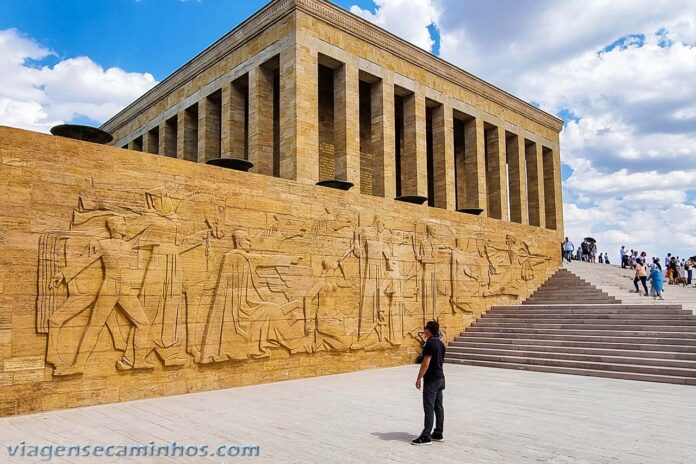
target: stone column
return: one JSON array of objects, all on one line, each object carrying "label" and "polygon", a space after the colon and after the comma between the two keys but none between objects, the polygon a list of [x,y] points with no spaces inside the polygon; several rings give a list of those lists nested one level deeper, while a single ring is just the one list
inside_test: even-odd
[{"label": "stone column", "polygon": [[542,148],[540,144],[532,142],[526,145],[525,149],[526,153],[527,181],[529,218],[529,224],[534,226],[545,227],[545,211],[544,200]]},{"label": "stone column", "polygon": [[178,124],[176,120],[178,118],[173,118],[174,120],[163,121],[159,127],[159,154],[167,156],[177,158],[177,130]]},{"label": "stone column", "polygon": [[427,175],[426,126],[425,97],[414,93],[404,98],[404,143],[401,164],[401,185],[402,195],[417,195],[428,196]]},{"label": "stone column", "polygon": [[505,141],[505,131],[498,127],[494,127],[485,131],[486,141],[486,182],[489,217],[497,219],[508,220],[508,204],[506,155],[505,150],[506,146]]},{"label": "stone column", "polygon": [[465,123],[465,166],[466,208],[480,208],[484,210],[482,216],[488,215],[485,157],[485,144],[484,124],[482,119],[478,118],[473,118]]},{"label": "stone column", "polygon": [[529,217],[527,207],[527,190],[525,172],[526,172],[524,138],[516,133],[507,138],[506,147],[509,175],[510,201],[510,221],[522,224],[529,224]]},{"label": "stone column", "polygon": [[221,133],[221,156],[225,158],[243,158],[248,155],[245,151],[245,135],[246,131],[245,106],[247,88],[233,82],[222,87],[221,98],[221,110],[222,114]]},{"label": "stone column", "polygon": [[432,118],[433,144],[433,158],[434,206],[446,209],[454,210],[456,206],[455,183],[454,152],[453,119],[452,107],[442,104],[433,109]]},{"label": "stone column", "polygon": [[394,91],[393,84],[390,78],[387,77],[371,85],[371,104],[372,142],[374,156],[373,167],[373,186],[372,191],[374,195],[392,199],[396,196],[395,165],[395,136]]},{"label": "stone column", "polygon": [[159,139],[157,131],[152,129],[143,134],[143,152],[157,154],[159,149]]},{"label": "stone column", "polygon": [[305,45],[299,33],[296,43],[281,51],[280,58],[280,177],[300,182],[313,184],[317,182],[319,176],[318,151],[318,53]]},{"label": "stone column", "polygon": [[353,191],[360,192],[360,124],[359,101],[359,72],[357,67],[350,63],[346,63],[334,71],[334,139],[335,171],[337,179],[349,181],[354,184]]},{"label": "stone column", "polygon": [[177,158],[198,162],[198,120],[196,113],[190,109],[179,111],[177,119],[178,124],[177,133]]},{"label": "stone column", "polygon": [[544,190],[545,220],[545,226],[550,229],[557,229],[562,222],[562,218],[559,213],[561,203],[560,166],[560,156],[557,151],[546,147],[542,147]]},{"label": "stone column", "polygon": [[274,141],[273,136],[274,132],[273,127],[274,118],[273,103],[273,72],[261,66],[256,66],[249,73],[249,148],[248,159],[255,164],[251,172],[273,176],[273,147]]},{"label": "stone column", "polygon": [[221,113],[220,100],[216,100],[214,96],[208,96],[199,101],[198,106],[198,163],[204,163],[211,159],[220,157],[221,151],[221,125]]}]

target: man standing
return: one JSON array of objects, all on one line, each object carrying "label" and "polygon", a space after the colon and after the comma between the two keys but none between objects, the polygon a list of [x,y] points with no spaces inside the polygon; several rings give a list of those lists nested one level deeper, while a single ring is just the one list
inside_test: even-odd
[{"label": "man standing", "polygon": [[[423,358],[416,382],[416,388],[420,390],[422,385],[423,387],[424,428],[420,436],[412,441],[412,445],[429,445],[434,441],[443,441],[444,412],[442,392],[445,388],[445,379],[443,368],[445,349],[439,330],[439,323],[435,321],[428,321],[424,328],[424,336],[426,340],[423,350]],[[435,416],[435,430],[432,429]]]},{"label": "man standing", "polygon": [[626,253],[625,246],[622,246],[620,250],[620,258],[621,266],[622,268],[626,268]]},{"label": "man standing", "polygon": [[567,259],[568,263],[571,263],[572,253],[574,249],[574,247],[573,243],[569,241],[568,237],[566,237],[564,242],[563,243],[563,249],[566,260]]}]

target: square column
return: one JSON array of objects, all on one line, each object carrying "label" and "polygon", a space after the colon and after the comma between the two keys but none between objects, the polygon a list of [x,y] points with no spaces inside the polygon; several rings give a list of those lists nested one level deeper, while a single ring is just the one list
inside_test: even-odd
[{"label": "square column", "polygon": [[354,184],[353,191],[360,192],[360,124],[359,101],[359,69],[350,63],[345,63],[334,71],[334,140],[335,174],[337,179],[349,181]]},{"label": "square column", "polygon": [[221,149],[221,125],[221,111],[219,94],[214,94],[200,100],[198,104],[198,163],[204,163],[211,159],[220,157]]},{"label": "square column", "polygon": [[161,123],[159,127],[159,154],[170,157],[177,158],[177,135],[178,127],[177,116]]},{"label": "square column", "polygon": [[507,165],[506,154],[505,131],[498,127],[492,127],[485,131],[486,141],[486,182],[489,217],[504,220],[508,220]]},{"label": "square column", "polygon": [[374,154],[372,179],[373,183],[372,190],[373,195],[392,199],[396,196],[395,163],[395,139],[394,88],[391,79],[386,78],[371,84],[371,113],[372,137],[371,142]]},{"label": "square column", "polygon": [[128,142],[127,147],[129,150],[138,151],[142,151],[142,135],[141,137],[137,137],[133,139]]},{"label": "square column", "polygon": [[198,117],[194,107],[187,109],[179,112],[177,118],[178,127],[177,128],[177,158],[197,162],[198,160]]},{"label": "square column", "polygon": [[529,224],[529,218],[527,206],[527,188],[525,174],[526,170],[525,165],[525,155],[524,138],[516,134],[510,134],[506,139],[506,149],[509,175],[510,221],[522,224]]},{"label": "square column", "polygon": [[561,176],[560,169],[560,157],[558,150],[554,150],[546,147],[542,147],[544,188],[544,198],[546,227],[550,229],[557,229],[559,224],[562,224],[561,207],[561,189],[560,180]]},{"label": "square column", "polygon": [[451,107],[443,104],[433,108],[432,119],[433,145],[433,158],[434,206],[440,208],[452,210],[456,208],[454,153],[453,114]]},{"label": "square column", "polygon": [[147,153],[157,154],[159,151],[159,139],[158,128],[151,129],[143,134],[143,151]]},{"label": "square column", "polygon": [[317,52],[302,44],[299,36],[297,42],[280,52],[280,160],[279,173],[282,178],[293,179],[299,182],[313,184],[317,182],[319,176],[318,149],[318,56]]},{"label": "square column", "polygon": [[484,124],[482,119],[478,118],[472,118],[465,123],[465,177],[466,199],[464,208],[480,208],[484,210],[482,216],[488,215],[485,156],[485,143]]},{"label": "square column", "polygon": [[246,128],[245,107],[247,95],[247,87],[236,83],[232,83],[223,86],[221,93],[222,108],[221,139],[221,157],[228,158],[244,158],[248,156],[246,149]]},{"label": "square column", "polygon": [[403,152],[401,162],[401,195],[418,195],[427,197],[428,193],[427,178],[426,119],[425,96],[414,94],[404,97],[404,136]]},{"label": "square column", "polygon": [[[253,68],[249,73],[249,148],[248,159],[255,164],[251,172],[272,176],[273,172],[274,121],[273,100],[273,72],[262,65]],[[230,147],[231,151],[235,147]]]},{"label": "square column", "polygon": [[528,142],[525,147],[526,155],[527,179],[529,219],[529,224],[534,226],[545,227],[545,211],[543,191],[544,191],[543,180],[543,171],[542,148],[540,144],[533,142]]}]

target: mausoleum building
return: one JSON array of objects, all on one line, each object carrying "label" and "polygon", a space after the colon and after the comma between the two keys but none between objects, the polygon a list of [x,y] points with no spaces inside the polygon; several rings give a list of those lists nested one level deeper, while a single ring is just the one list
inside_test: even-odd
[{"label": "mausoleum building", "polygon": [[[438,320],[447,343],[494,305],[516,303],[528,297],[559,267],[563,230],[558,119],[325,0],[274,0],[101,126],[114,137],[111,146],[0,126],[0,416],[262,383],[412,363],[420,351],[420,336],[426,321]],[[248,172],[219,166],[253,166]]]},{"label": "mausoleum building", "polygon": [[202,163],[214,158],[242,157],[254,163],[253,172],[312,184],[333,178],[353,183],[355,192],[389,198],[405,195],[427,196],[429,206],[447,209],[479,208],[489,217],[558,230],[562,223],[559,139],[562,121],[325,0],[275,0],[196,57],[102,126],[114,135],[116,146]]}]

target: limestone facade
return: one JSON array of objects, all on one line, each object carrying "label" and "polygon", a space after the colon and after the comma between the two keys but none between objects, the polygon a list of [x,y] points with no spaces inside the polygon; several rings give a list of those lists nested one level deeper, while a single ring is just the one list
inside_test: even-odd
[{"label": "limestone facade", "polygon": [[[198,391],[410,363],[419,351],[418,334],[427,320],[438,319],[447,341],[492,305],[523,300],[559,266],[562,231],[558,120],[324,1],[274,1],[103,126],[117,137],[114,148],[0,127],[0,245],[0,416]],[[255,163],[253,172],[237,172],[203,164],[216,157],[243,157]],[[313,185],[327,177],[351,181],[356,187],[345,192]],[[416,205],[394,200],[397,195],[427,195],[429,205]],[[458,208],[484,208],[481,217],[457,212]]]},{"label": "limestone facade", "polygon": [[[563,122],[324,0],[275,0],[102,126],[115,135],[116,146],[203,162],[214,157],[239,157],[255,162],[254,172],[311,184],[333,178],[353,182],[353,192],[390,198],[402,195],[428,196],[428,205],[445,209],[478,208],[491,218],[562,230],[559,135]],[[160,142],[156,150],[147,140],[153,140],[157,132]],[[178,150],[172,150],[174,136]],[[168,123],[169,133],[160,126]]]},{"label": "limestone facade", "polygon": [[0,208],[2,254],[0,258],[0,413],[6,415],[251,384],[412,362],[419,349],[418,334],[427,319],[439,319],[447,341],[493,304],[512,303],[530,294],[559,264],[558,231],[315,186],[259,174],[238,172],[163,156],[86,143],[0,127],[0,191],[4,200]]}]

